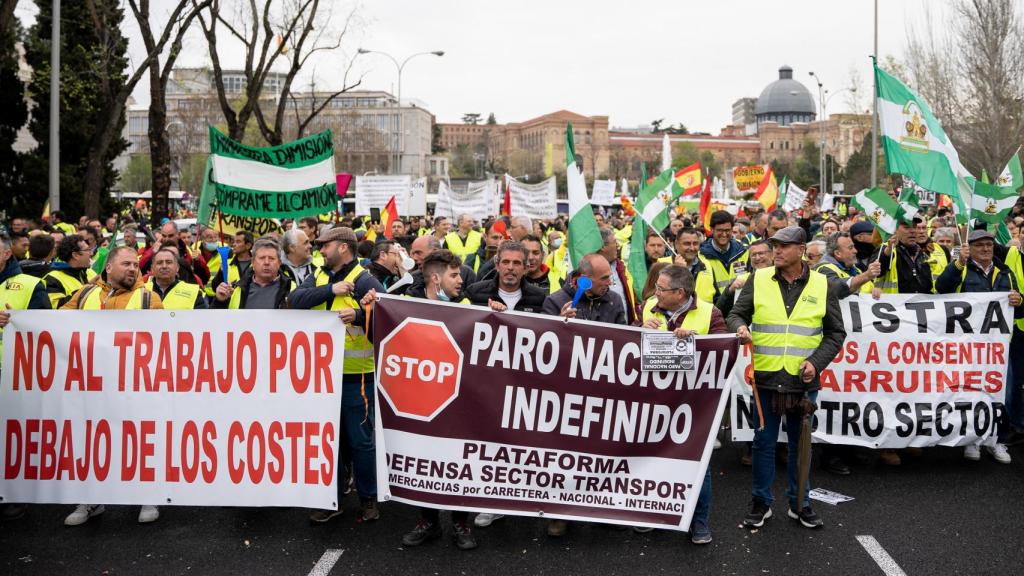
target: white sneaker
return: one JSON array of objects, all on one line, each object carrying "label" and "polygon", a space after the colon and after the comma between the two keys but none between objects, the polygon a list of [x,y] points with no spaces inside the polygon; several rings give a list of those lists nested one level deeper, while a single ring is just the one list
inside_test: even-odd
[{"label": "white sneaker", "polygon": [[495,521],[505,517],[501,514],[481,513],[476,515],[474,519],[474,525],[478,527],[486,527],[491,525]]},{"label": "white sneaker", "polygon": [[722,448],[722,443],[717,437],[714,441],[713,450],[717,450]]},{"label": "white sneaker", "polygon": [[143,505],[140,509],[138,520],[139,523],[150,523],[156,521],[159,517],[159,511],[156,506],[148,505]]},{"label": "white sneaker", "polygon": [[65,526],[77,526],[83,524],[93,517],[102,514],[105,510],[104,505],[97,505],[79,504],[73,512],[66,517],[64,522]]},{"label": "white sneaker", "polygon": [[993,447],[986,446],[986,449],[993,457],[997,462],[1004,464],[1010,464],[1012,460],[1005,444],[998,443]]},{"label": "white sneaker", "polygon": [[981,456],[980,451],[980,445],[969,445],[964,448],[964,452],[963,454],[965,459],[971,461],[979,461]]}]

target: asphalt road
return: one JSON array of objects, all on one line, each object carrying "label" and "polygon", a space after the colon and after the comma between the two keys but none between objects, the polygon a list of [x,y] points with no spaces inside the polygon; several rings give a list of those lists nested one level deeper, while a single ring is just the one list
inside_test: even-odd
[{"label": "asphalt road", "polygon": [[[73,506],[34,505],[23,519],[0,523],[0,573],[7,575],[108,574],[112,575],[233,574],[305,575],[310,574],[457,574],[641,575],[646,574],[822,574],[839,575],[920,574],[1016,574],[1024,562],[1024,447],[1010,448],[1015,462],[1003,466],[986,457],[979,463],[964,462],[958,449],[930,448],[918,459],[905,458],[901,468],[888,468],[873,462],[857,463],[851,476],[839,477],[815,469],[813,485],[853,496],[856,500],[835,506],[817,502],[815,507],[826,523],[824,530],[808,531],[785,516],[785,506],[776,500],[775,517],[755,533],[738,526],[749,502],[750,470],[739,464],[737,447],[728,444],[713,457],[714,490],[712,510],[713,544],[693,547],[685,534],[667,531],[640,534],[603,525],[573,524],[563,539],[547,538],[541,520],[509,517],[477,532],[481,547],[471,552],[458,552],[447,537],[415,549],[402,548],[399,538],[417,521],[416,509],[397,503],[382,504],[383,519],[373,524],[356,524],[356,497],[345,502],[346,514],[327,526],[309,527],[304,509],[163,507],[158,523],[137,525],[138,507],[116,506],[81,527],[65,528],[61,521]],[[886,572],[857,538],[871,537],[897,567]],[[780,469],[776,499],[785,492]]]}]

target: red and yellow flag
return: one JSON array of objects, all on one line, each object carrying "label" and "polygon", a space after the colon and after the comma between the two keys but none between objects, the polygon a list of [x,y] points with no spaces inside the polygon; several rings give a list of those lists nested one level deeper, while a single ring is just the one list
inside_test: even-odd
[{"label": "red and yellow flag", "polygon": [[699,192],[703,183],[701,165],[699,162],[677,171],[674,176],[676,182],[683,192],[683,196],[691,196]]},{"label": "red and yellow flag", "polygon": [[779,188],[773,171],[770,164],[767,169],[760,185],[755,193],[754,198],[764,207],[767,212],[775,209],[779,195]]},{"label": "red and yellow flag", "polygon": [[703,229],[708,236],[710,236],[710,216],[712,212],[711,199],[711,191],[710,180],[707,180],[705,184],[700,198],[699,209],[700,218],[703,225]]},{"label": "red and yellow flag", "polygon": [[390,240],[393,239],[391,227],[391,223],[399,219],[396,204],[395,196],[392,196],[385,206],[381,213],[381,223],[385,237]]}]

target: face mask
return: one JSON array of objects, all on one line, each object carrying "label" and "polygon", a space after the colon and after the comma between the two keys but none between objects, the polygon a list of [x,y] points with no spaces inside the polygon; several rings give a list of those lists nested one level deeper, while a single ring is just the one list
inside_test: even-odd
[{"label": "face mask", "polygon": [[552,249],[556,249],[560,248],[563,242],[563,238],[559,237],[550,242],[550,247],[551,245]]},{"label": "face mask", "polygon": [[450,302],[451,300],[449,296],[447,295],[443,289],[437,291],[438,300],[446,302]]},{"label": "face mask", "polygon": [[218,251],[217,250],[218,246],[218,242],[204,242],[204,247],[207,251],[212,252]]}]

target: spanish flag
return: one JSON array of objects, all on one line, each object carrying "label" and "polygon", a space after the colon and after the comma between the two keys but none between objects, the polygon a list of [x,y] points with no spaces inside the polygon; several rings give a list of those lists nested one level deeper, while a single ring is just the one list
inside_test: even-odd
[{"label": "spanish flag", "polygon": [[754,198],[763,206],[766,211],[774,210],[777,204],[779,196],[779,189],[772,167],[769,165],[767,169],[760,185],[755,193]]},{"label": "spanish flag", "polygon": [[385,206],[381,213],[381,224],[383,228],[383,233],[387,239],[392,240],[391,223],[399,219],[396,204],[395,196],[392,196]]},{"label": "spanish flag", "polygon": [[691,196],[699,192],[703,183],[701,165],[699,162],[682,169],[675,173],[674,177],[676,183],[682,191],[682,196]]}]

